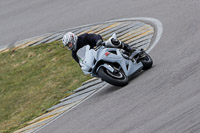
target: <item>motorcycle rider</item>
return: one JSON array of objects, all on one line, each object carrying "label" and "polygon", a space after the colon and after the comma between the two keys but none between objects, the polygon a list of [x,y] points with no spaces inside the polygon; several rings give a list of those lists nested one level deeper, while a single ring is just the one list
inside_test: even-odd
[{"label": "motorcycle rider", "polygon": [[[79,36],[78,36],[71,32],[67,32],[63,37],[62,39],[62,43],[70,50],[72,51],[72,56],[77,63],[79,63],[79,60],[77,56],[77,52],[78,50],[86,45],[90,45],[90,48],[94,48],[96,46],[101,45],[105,45],[105,43],[104,43],[101,35],[93,34],[91,34],[85,33]],[[130,46],[118,40],[114,40],[114,38],[112,41],[113,45],[111,46],[106,46],[109,47],[121,48],[124,49],[126,52],[131,53],[132,51],[132,50]]]}]

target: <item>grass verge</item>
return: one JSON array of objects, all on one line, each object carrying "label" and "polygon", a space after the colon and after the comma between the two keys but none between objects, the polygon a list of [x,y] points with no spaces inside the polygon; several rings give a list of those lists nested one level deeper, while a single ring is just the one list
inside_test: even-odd
[{"label": "grass verge", "polygon": [[60,41],[56,41],[51,43],[38,45],[39,46],[28,47],[15,51],[11,51],[0,53],[0,132],[6,133],[11,132],[20,128],[24,127],[30,121],[44,113],[49,108],[59,102],[59,100],[71,94],[72,90],[78,88],[81,84],[83,82],[91,78],[90,76],[85,76],[81,70],[78,64],[73,60],[71,56],[71,52],[62,46]]}]

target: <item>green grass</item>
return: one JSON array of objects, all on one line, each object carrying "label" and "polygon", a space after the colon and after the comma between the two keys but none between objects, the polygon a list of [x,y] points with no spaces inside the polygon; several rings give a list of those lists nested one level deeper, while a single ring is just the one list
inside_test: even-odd
[{"label": "green grass", "polygon": [[0,53],[0,132],[12,132],[16,130],[25,126],[27,122],[39,116],[45,112],[49,108],[59,102],[59,100],[71,94],[72,90],[73,90],[81,86],[81,83],[91,78],[90,76],[85,76],[81,70],[78,64],[72,59],[70,51],[63,47],[60,41],[54,41],[56,42],[31,47],[27,47],[16,51],[9,51],[4,53]]}]

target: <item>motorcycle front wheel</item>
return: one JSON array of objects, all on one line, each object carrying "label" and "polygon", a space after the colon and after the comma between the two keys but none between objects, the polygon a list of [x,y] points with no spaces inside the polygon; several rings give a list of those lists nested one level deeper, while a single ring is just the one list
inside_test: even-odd
[{"label": "motorcycle front wheel", "polygon": [[128,77],[124,74],[125,73],[121,70],[117,72],[113,72],[113,73],[106,69],[107,68],[101,67],[100,69],[99,67],[98,74],[102,79],[103,80],[113,85],[118,86],[124,86],[128,84]]},{"label": "motorcycle front wheel", "polygon": [[141,69],[146,70],[152,67],[153,63],[153,61],[151,57],[146,53],[145,52],[142,58],[141,57],[139,61],[143,64],[143,68]]}]

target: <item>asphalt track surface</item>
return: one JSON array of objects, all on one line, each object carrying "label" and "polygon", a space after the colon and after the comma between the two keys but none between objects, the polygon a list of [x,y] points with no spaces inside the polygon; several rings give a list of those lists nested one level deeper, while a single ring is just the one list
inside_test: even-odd
[{"label": "asphalt track surface", "polygon": [[200,131],[200,54],[200,19],[199,15],[200,11],[200,1],[196,0],[175,0],[171,1],[159,0],[128,0],[124,1],[120,0],[87,0],[83,1],[79,0],[60,0],[56,1],[52,0],[36,0],[32,1],[20,0],[8,0],[6,1],[0,0],[0,45],[10,44],[16,41],[50,32],[57,31],[81,25],[115,19],[122,18],[145,17],[150,17],[158,19],[162,22],[164,29],[161,39],[154,49],[150,53],[154,61],[153,68],[141,74],[132,80],[127,86],[122,88],[109,85],[77,107],[38,131],[38,133],[130,133],[199,133]]}]

